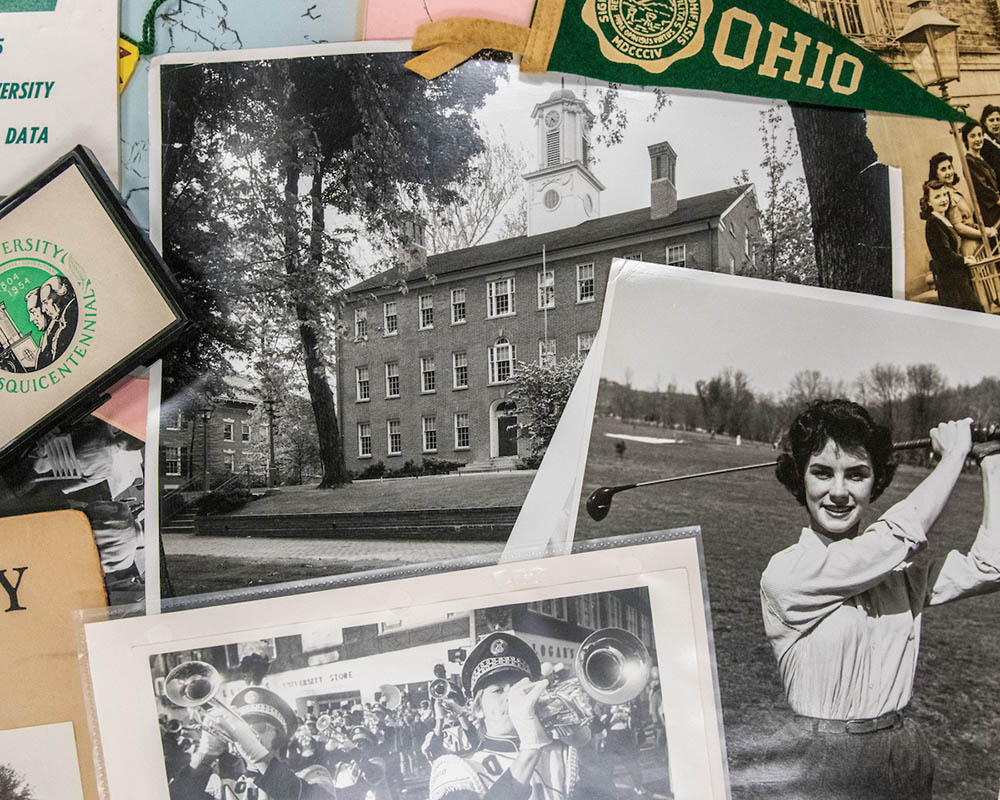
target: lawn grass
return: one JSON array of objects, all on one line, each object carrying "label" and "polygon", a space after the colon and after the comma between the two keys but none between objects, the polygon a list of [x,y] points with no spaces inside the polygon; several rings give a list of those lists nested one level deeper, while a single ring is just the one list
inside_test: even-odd
[{"label": "lawn grass", "polygon": [[[762,628],[758,580],[771,555],[796,541],[807,516],[768,469],[628,491],[616,496],[608,518],[598,523],[590,519],[581,503],[576,536],[589,538],[693,525],[701,525],[730,767],[735,783],[757,744],[787,719],[788,711],[774,659]],[[1000,595],[995,594],[930,609],[925,615],[911,713],[920,723],[936,758],[935,795],[950,800],[996,798],[1000,777]],[[607,432],[656,435],[664,429],[603,419],[595,420],[584,481],[584,499],[597,487],[766,461],[776,456],[769,445],[750,443],[737,448],[732,440],[684,433],[685,444],[653,445],[629,442],[623,459],[617,457]],[[931,534],[930,554],[940,554],[951,548],[968,550],[981,520],[982,494],[978,473],[961,477],[948,505]],[[875,515],[906,495],[927,472],[905,465],[872,511]]]},{"label": "lawn grass", "polygon": [[265,561],[226,557],[195,555],[171,555],[167,564],[175,596],[180,597],[188,595],[222,591],[343,574],[404,565],[404,561],[390,560],[374,560],[363,562],[352,560],[339,561],[326,559],[310,563],[297,563],[287,560]]},{"label": "lawn grass", "polygon": [[358,481],[335,489],[319,490],[312,486],[283,487],[272,494],[252,502],[234,513],[239,516],[283,514],[311,514],[400,510],[449,509],[521,506],[535,474],[535,470],[520,470],[512,472],[433,476],[375,481]]}]

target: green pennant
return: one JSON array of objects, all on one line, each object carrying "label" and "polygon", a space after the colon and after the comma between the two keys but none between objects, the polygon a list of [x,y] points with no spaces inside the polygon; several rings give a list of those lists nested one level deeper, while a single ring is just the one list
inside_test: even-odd
[{"label": "green pennant", "polygon": [[[803,103],[883,111],[944,120],[964,120],[964,115],[834,29],[785,0],[622,0],[565,0],[547,66],[548,71],[572,73],[623,84],[670,86],[782,99]],[[537,0],[533,30],[553,11],[560,0]]]}]

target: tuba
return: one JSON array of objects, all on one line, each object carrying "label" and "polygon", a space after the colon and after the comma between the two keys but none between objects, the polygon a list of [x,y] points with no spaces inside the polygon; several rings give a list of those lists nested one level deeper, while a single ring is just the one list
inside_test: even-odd
[{"label": "tuba", "polygon": [[579,646],[574,664],[577,676],[560,684],[539,700],[539,720],[554,739],[570,739],[575,737],[580,729],[586,727],[593,715],[593,702],[611,705],[629,702],[644,690],[650,675],[651,661],[647,648],[634,634],[619,628],[605,628],[593,632]]},{"label": "tuba", "polygon": [[[232,709],[217,697],[222,685],[222,678],[218,670],[208,663],[197,661],[189,661],[177,665],[165,676],[164,693],[168,700],[177,706],[190,709],[207,705],[238,724],[245,724],[242,718]],[[260,761],[268,755],[267,749],[260,743],[250,752],[245,752],[245,748],[234,737],[226,725],[207,713],[201,717],[200,724],[201,729],[240,748],[251,762]]]},{"label": "tuba", "polygon": [[399,689],[394,684],[382,684],[377,688],[384,700],[384,706],[389,710],[396,710],[402,705],[402,695]]}]

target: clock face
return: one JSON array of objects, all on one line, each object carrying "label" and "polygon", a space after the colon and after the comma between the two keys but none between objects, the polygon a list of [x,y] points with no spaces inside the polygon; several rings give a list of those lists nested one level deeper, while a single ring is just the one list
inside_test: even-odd
[{"label": "clock face", "polygon": [[545,115],[545,123],[547,127],[552,128],[558,124],[560,119],[560,115],[558,111],[551,109]]}]

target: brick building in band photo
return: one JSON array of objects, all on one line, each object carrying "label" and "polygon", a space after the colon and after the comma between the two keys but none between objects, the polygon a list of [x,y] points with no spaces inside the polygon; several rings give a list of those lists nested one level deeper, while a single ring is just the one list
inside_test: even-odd
[{"label": "brick building in band photo", "polygon": [[636,176],[637,192],[647,196],[645,207],[608,216],[601,216],[601,182],[590,156],[590,133],[594,115],[570,90],[560,89],[534,108],[530,115],[538,134],[536,169],[523,176],[527,184],[527,235],[427,256],[419,217],[408,218],[407,252],[400,254],[397,266],[347,289],[350,331],[337,344],[337,386],[346,468],[356,472],[379,460],[392,468],[412,459],[435,458],[486,466],[508,466],[530,449],[517,435],[518,411],[507,396],[516,363],[587,355],[598,328],[612,259],[622,257],[717,272],[740,273],[753,265],[755,243],[760,241],[760,218],[752,183],[679,199],[675,179],[677,154],[666,140],[648,144],[650,176]]}]

